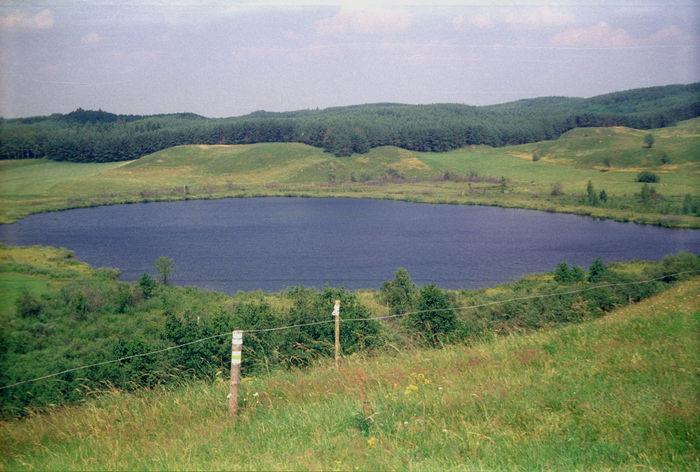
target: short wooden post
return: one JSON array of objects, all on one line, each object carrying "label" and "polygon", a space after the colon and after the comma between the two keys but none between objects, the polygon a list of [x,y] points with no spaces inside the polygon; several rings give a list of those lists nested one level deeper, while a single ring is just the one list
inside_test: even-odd
[{"label": "short wooden post", "polygon": [[335,319],[335,360],[336,368],[340,367],[339,366],[340,358],[340,306],[340,300],[335,300],[335,304],[333,312],[333,315]]},{"label": "short wooden post", "polygon": [[243,331],[237,330],[232,332],[231,370],[230,377],[230,391],[228,396],[229,402],[229,410],[230,416],[235,417],[238,409],[238,393],[240,382],[240,368],[242,357]]}]

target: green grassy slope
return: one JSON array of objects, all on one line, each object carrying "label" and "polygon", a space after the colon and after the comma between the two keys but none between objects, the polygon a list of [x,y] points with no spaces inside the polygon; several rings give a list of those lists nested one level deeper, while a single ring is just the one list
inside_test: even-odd
[{"label": "green grassy slope", "polygon": [[[420,153],[393,147],[374,148],[368,153],[339,158],[313,147],[297,143],[275,143],[244,145],[194,145],[171,148],[126,163],[88,164],[59,163],[44,160],[0,161],[0,221],[9,222],[33,212],[69,207],[134,201],[262,195],[342,196],[403,199],[430,202],[471,203],[561,211],[684,227],[700,227],[700,218],[681,214],[682,198],[688,194],[700,198],[700,118],[683,122],[674,127],[651,130],[657,141],[651,149],[643,148],[644,131],[618,127],[574,129],[557,140],[497,148],[474,146],[443,153]],[[642,187],[635,179],[641,170],[652,170],[662,178],[655,188],[665,198],[655,205],[641,205],[636,196]],[[606,204],[590,207],[581,200],[590,179],[598,192],[603,188],[612,199]],[[550,193],[554,184],[561,184],[565,195],[553,198]],[[456,180],[440,178],[445,172],[461,174]],[[543,156],[539,162],[531,161],[534,151]],[[502,176],[508,179],[505,188],[498,183]],[[670,162],[663,164],[660,157],[665,154]],[[471,174],[470,182],[463,181],[466,174]]]},{"label": "green grassy slope", "polygon": [[700,329],[700,280],[696,278],[640,303],[623,308],[599,320],[528,335],[514,335],[471,346],[452,346],[444,349],[405,352],[373,358],[354,357],[345,359],[339,372],[326,363],[307,371],[281,372],[260,378],[247,378],[243,381],[240,416],[235,422],[226,416],[226,381],[188,384],[176,389],[126,394],[114,391],[83,406],[62,408],[24,420],[0,423],[0,468],[7,470],[30,469],[289,469],[339,470],[398,469],[444,470],[448,468],[499,470],[545,469],[568,470],[615,469],[690,470],[699,467],[700,421],[697,336]]}]

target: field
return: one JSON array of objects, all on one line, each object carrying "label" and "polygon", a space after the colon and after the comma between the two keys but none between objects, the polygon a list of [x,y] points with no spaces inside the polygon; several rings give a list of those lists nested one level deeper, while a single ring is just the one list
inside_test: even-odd
[{"label": "field", "polygon": [[[129,162],[98,164],[80,164],[39,160],[0,161],[0,222],[11,222],[35,212],[104,204],[196,198],[219,198],[229,196],[325,196],[398,199],[415,201],[491,205],[566,212],[676,227],[700,227],[700,219],[697,215],[700,196],[700,119],[692,119],[668,128],[651,130],[656,140],[652,148],[643,147],[645,131],[619,127],[574,129],[556,140],[498,148],[474,146],[443,153],[420,153],[392,147],[375,148],[366,154],[337,157],[310,146],[297,143],[277,143],[242,145],[193,145],[171,148]],[[652,171],[661,178],[653,187],[658,195],[646,202],[640,202],[641,184],[635,180],[642,170]],[[592,181],[596,194],[605,189],[608,200],[591,205],[585,198],[587,181]],[[685,195],[690,195],[691,209],[682,210]],[[532,158],[535,152],[541,157],[536,163]],[[551,195],[555,186],[561,195]]]},{"label": "field", "polygon": [[211,383],[191,382],[177,388],[145,390],[133,395],[115,391],[80,406],[56,408],[21,421],[0,422],[0,467],[4,470],[33,469],[239,469],[336,470],[401,469],[520,470],[524,469],[591,470],[619,469],[692,470],[700,466],[698,382],[699,354],[698,348],[700,279],[694,278],[640,303],[621,308],[598,320],[530,334],[491,339],[470,346],[455,345],[433,350],[410,350],[373,357],[353,356],[345,359],[339,372],[326,361],[309,370],[284,372],[244,379],[241,416],[235,421],[226,416],[227,382],[222,378]]}]

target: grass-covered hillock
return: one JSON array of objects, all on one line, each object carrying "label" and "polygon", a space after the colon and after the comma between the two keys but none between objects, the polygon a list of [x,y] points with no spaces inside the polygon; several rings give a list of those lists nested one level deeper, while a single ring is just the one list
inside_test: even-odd
[{"label": "grass-covered hillock", "polygon": [[696,279],[680,283],[661,294],[616,310],[598,320],[525,334],[514,334],[467,346],[461,344],[426,350],[402,349],[371,357],[356,355],[345,358],[339,372],[326,360],[312,369],[288,371],[243,378],[240,417],[234,421],[228,417],[226,398],[228,387],[226,379],[187,383],[176,388],[156,388],[131,394],[116,390],[79,406],[56,408],[47,413],[0,423],[0,468],[10,470],[43,469],[333,470],[451,470],[608,470],[612,469],[691,470],[698,468],[698,436],[700,412],[697,399],[700,362],[697,339],[700,322],[698,307],[700,284]]},{"label": "grass-covered hillock", "polygon": [[[475,291],[445,291],[433,286],[415,287],[408,276],[387,283],[380,292],[365,291],[355,293],[339,288],[309,289],[298,287],[278,294],[240,293],[235,296],[157,283],[147,276],[135,283],[119,282],[116,270],[92,268],[75,260],[69,251],[38,247],[26,248],[1,247],[0,252],[0,316],[3,328],[0,338],[0,386],[18,385],[0,390],[0,412],[6,416],[27,414],[32,408],[83,401],[103,389],[114,388],[129,390],[175,383],[194,378],[212,380],[227,372],[230,358],[230,333],[233,329],[256,330],[287,326],[299,327],[247,334],[244,349],[243,374],[254,375],[310,365],[333,354],[333,327],[330,315],[335,300],[341,300],[341,345],[345,355],[477,341],[482,338],[535,330],[597,318],[615,308],[637,301],[667,289],[669,284],[700,273],[700,257],[685,252],[659,262],[614,264],[608,267],[597,262],[587,271],[562,263],[553,273],[527,277],[511,284]],[[102,365],[106,361],[164,349],[162,353]],[[35,382],[23,381],[64,371],[68,372]],[[412,313],[396,319],[372,319],[395,314]],[[72,368],[91,364],[100,364],[79,371]]]},{"label": "grass-covered hillock", "polygon": [[[643,131],[620,127],[575,129],[555,140],[506,147],[470,146],[442,153],[416,152],[390,146],[377,147],[366,153],[339,158],[308,145],[297,143],[265,143],[241,145],[194,145],[173,147],[124,163],[84,164],[35,160],[0,161],[0,222],[9,222],[35,212],[74,207],[143,201],[256,196],[328,196],[400,199],[427,202],[494,205],[566,212],[676,227],[700,227],[700,121],[699,117],[672,127]],[[659,179],[645,190],[637,175],[644,171],[653,173]],[[655,137],[653,147],[645,147],[644,139],[648,133]],[[589,180],[593,186],[595,200],[586,192]]]}]

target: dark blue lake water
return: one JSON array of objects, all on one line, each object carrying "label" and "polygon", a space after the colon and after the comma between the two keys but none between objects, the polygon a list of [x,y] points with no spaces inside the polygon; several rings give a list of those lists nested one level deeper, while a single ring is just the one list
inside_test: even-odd
[{"label": "dark blue lake water", "polygon": [[175,283],[229,292],[256,289],[273,291],[300,284],[319,287],[328,284],[350,288],[377,288],[400,267],[406,267],[418,284],[434,283],[449,288],[477,288],[515,279],[527,273],[549,271],[561,261],[587,266],[597,256],[607,262],[634,259],[657,259],[680,250],[700,251],[700,231],[675,230],[559,214],[489,207],[421,204],[375,200],[282,198],[251,198],[110,206],[33,215],[13,225],[0,225],[0,240],[11,245],[48,245],[71,248],[79,258],[93,265],[120,268],[123,279],[134,280],[145,272],[152,272],[153,261],[162,254],[176,260]]}]

